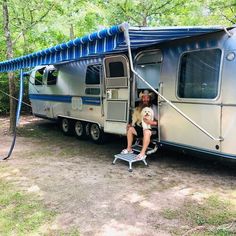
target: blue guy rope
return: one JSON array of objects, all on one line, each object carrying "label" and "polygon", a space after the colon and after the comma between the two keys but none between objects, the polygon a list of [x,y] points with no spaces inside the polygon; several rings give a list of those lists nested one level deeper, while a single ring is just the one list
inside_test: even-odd
[{"label": "blue guy rope", "polygon": [[20,75],[20,85],[19,96],[17,109],[16,116],[16,122],[14,126],[13,134],[13,138],[11,146],[8,153],[6,157],[2,157],[2,159],[0,156],[0,160],[7,160],[11,155],[15,145],[16,139],[16,128],[19,123],[20,118],[20,114],[22,102],[24,87],[24,82],[23,78],[24,74],[21,68]]}]

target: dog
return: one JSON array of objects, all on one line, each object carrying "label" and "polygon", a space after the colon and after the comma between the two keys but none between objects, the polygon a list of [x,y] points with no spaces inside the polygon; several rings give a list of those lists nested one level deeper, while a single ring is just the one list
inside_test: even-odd
[{"label": "dog", "polygon": [[136,107],[132,115],[132,126],[135,126],[137,124],[139,126],[141,126],[142,118],[141,113],[141,109],[140,107]]},{"label": "dog", "polygon": [[145,121],[144,123],[144,118],[149,119],[147,120],[152,120],[153,122],[154,118],[154,112],[152,108],[148,107],[144,107],[141,112],[142,122],[142,124],[143,130],[150,129],[151,129],[151,125],[148,125]]}]

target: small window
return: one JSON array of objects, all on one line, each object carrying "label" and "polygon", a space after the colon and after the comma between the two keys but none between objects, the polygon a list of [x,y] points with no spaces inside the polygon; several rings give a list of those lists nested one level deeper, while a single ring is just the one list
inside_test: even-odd
[{"label": "small window", "polygon": [[113,62],[109,63],[109,67],[110,75],[109,77],[123,77],[125,76],[124,67],[123,63],[120,61],[116,62]]},{"label": "small window", "polygon": [[193,98],[208,99],[212,99],[216,98],[218,93],[219,79],[220,66],[221,56],[221,49],[214,49],[212,50],[207,50],[187,53],[183,55],[181,59],[180,68],[178,88],[178,96],[182,98]]},{"label": "small window", "polygon": [[55,85],[57,83],[58,71],[56,70],[50,70],[48,71],[47,80],[47,85]]},{"label": "small window", "polygon": [[43,76],[45,67],[44,67],[40,69],[35,72],[35,85],[42,85],[43,83]]},{"label": "small window", "polygon": [[93,85],[100,84],[100,79],[101,65],[90,65],[87,67],[86,76],[85,83],[89,85]]},{"label": "small window", "polygon": [[104,63],[105,61],[105,73],[106,79],[109,79],[114,80],[122,78],[124,80],[128,80],[129,74],[128,60],[126,56],[124,55],[116,55],[118,56],[114,56],[105,58]]},{"label": "small window", "polygon": [[88,95],[100,95],[100,88],[86,88],[85,90],[85,94]]}]

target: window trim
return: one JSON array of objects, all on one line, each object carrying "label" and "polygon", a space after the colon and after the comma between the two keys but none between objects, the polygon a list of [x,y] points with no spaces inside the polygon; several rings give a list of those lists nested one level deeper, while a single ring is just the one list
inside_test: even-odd
[{"label": "window trim", "polygon": [[[105,68],[104,71],[104,76],[106,79],[115,78],[117,77],[108,77],[107,72],[108,63],[113,62],[117,62],[122,61],[122,63],[124,66],[124,71],[126,75],[123,77],[121,78],[130,78],[130,70],[128,58],[124,55],[122,54],[120,55],[108,56],[104,58],[103,63],[103,67]],[[122,58],[122,60],[119,60],[119,58]],[[123,62],[124,59],[124,64]]]},{"label": "window trim", "polygon": [[[209,102],[209,101],[213,102],[219,99],[221,92],[222,73],[222,69],[224,53],[222,49],[218,47],[214,47],[216,48],[209,48],[199,49],[187,51],[182,52],[179,57],[177,69],[176,75],[175,92],[176,98],[180,101],[184,101],[197,102],[201,101],[202,102]],[[189,53],[213,50],[217,50],[216,49],[220,50],[221,54],[219,66],[219,78],[218,83],[217,94],[215,98],[183,98],[178,95],[178,91],[180,78],[181,64],[182,59],[184,55]]]},{"label": "window trim", "polygon": [[150,53],[151,54],[157,53],[159,52],[161,56],[160,58],[161,60],[157,63],[147,63],[150,64],[162,64],[163,62],[163,54],[161,50],[162,49],[148,49],[150,50],[145,50],[138,52],[134,59],[134,64],[137,65],[137,63],[140,58],[141,57],[146,54]]}]

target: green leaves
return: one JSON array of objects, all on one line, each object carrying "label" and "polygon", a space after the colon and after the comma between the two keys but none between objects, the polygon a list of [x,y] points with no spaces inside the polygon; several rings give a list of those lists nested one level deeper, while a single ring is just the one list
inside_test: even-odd
[{"label": "green leaves", "polygon": [[[79,37],[102,28],[121,23],[126,21],[135,26],[147,26],[200,25],[229,25],[235,23],[235,18],[236,4],[234,0],[226,2],[222,0],[193,1],[173,0],[148,0],[144,1],[140,0],[121,0],[117,2],[116,0],[103,1],[99,0],[88,1],[82,0],[61,1],[57,0],[45,0],[47,1],[34,0],[30,1],[26,0],[9,0],[10,26],[14,49],[14,55],[19,56],[64,42],[75,37]],[[0,38],[2,43],[0,47],[1,56],[5,51],[6,46],[3,35],[2,27],[0,27]],[[2,22],[2,18],[0,18],[0,23]],[[2,56],[3,61],[6,58]]]}]

